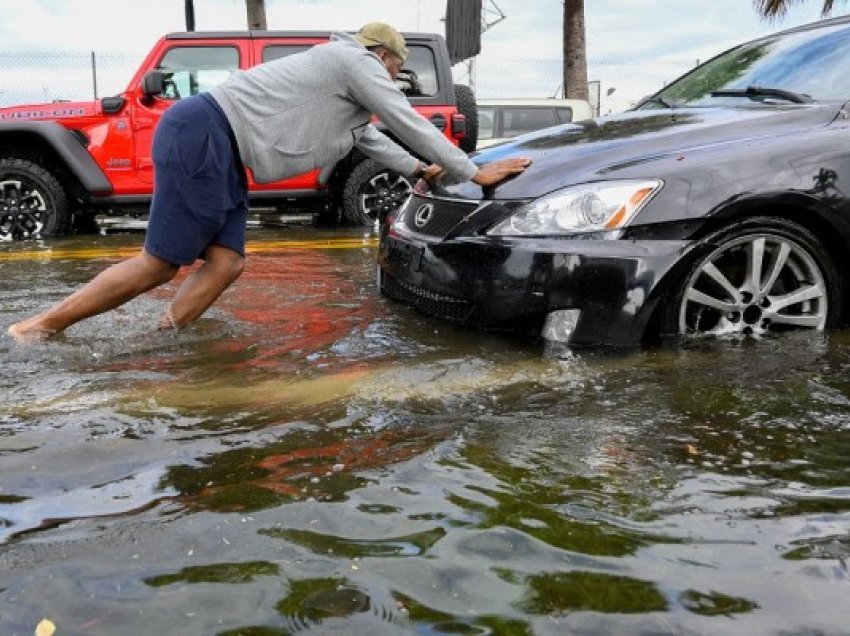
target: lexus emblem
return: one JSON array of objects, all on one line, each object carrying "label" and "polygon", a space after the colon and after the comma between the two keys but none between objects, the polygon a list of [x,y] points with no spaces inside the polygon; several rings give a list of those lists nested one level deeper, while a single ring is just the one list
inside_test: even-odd
[{"label": "lexus emblem", "polygon": [[424,204],[416,210],[414,218],[414,223],[417,228],[423,228],[429,221],[433,212],[433,204]]}]

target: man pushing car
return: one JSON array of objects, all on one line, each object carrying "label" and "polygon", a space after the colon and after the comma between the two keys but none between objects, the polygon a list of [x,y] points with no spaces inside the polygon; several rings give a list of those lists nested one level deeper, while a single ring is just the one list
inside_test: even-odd
[{"label": "man pushing car", "polygon": [[[404,37],[390,25],[377,22],[365,25],[354,35],[335,33],[328,44],[237,72],[210,91],[181,100],[167,110],[156,128],[152,147],[155,181],[144,246],[139,254],[104,270],[83,287],[40,314],[11,325],[7,332],[20,341],[46,338],[83,319],[115,308],[143,293],[171,280],[182,267],[203,258],[204,264],[184,280],[158,324],[162,328],[177,328],[196,320],[241,275],[245,259],[245,230],[248,211],[247,165],[258,183],[272,182],[336,163],[355,147],[400,174],[432,180],[444,172],[454,180],[469,180],[486,187],[525,170],[530,161],[522,158],[506,159],[478,167],[421,115],[417,113],[393,82],[408,55]],[[433,163],[424,164],[369,123],[373,114],[401,140]]]}]

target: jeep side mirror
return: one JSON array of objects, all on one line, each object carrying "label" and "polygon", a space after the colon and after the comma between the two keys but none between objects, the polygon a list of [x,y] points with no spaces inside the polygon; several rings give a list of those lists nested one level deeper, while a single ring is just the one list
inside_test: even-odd
[{"label": "jeep side mirror", "polygon": [[422,86],[414,70],[403,68],[399,72],[396,78],[395,83],[406,96],[419,96],[423,95]]},{"label": "jeep side mirror", "polygon": [[110,96],[101,98],[101,107],[104,113],[113,114],[120,112],[125,104],[125,99],[120,96]]},{"label": "jeep side mirror", "polygon": [[143,97],[148,100],[163,93],[165,86],[165,81],[164,74],[159,70],[150,70],[142,77],[141,88]]}]

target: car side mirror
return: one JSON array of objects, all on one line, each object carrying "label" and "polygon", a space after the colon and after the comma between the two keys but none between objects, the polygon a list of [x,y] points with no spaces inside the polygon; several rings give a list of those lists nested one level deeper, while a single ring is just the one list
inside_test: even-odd
[{"label": "car side mirror", "polygon": [[157,96],[162,94],[165,88],[165,77],[161,70],[150,70],[142,77],[141,87],[142,95],[146,100],[150,100]]}]

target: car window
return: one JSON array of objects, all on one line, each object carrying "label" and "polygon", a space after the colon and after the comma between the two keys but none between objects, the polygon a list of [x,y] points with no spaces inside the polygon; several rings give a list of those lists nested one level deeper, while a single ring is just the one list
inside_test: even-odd
[{"label": "car window", "polygon": [[492,107],[479,106],[478,111],[478,126],[479,124],[478,135],[479,139],[491,139],[494,135],[495,109]]},{"label": "car window", "polygon": [[267,62],[270,61],[291,55],[303,52],[311,48],[314,45],[269,45],[263,48],[262,55],[263,62]]},{"label": "car window", "polygon": [[173,47],[165,53],[157,68],[163,72],[165,79],[165,89],[161,97],[168,99],[178,99],[210,90],[214,86],[224,81],[233,72],[239,69],[239,51],[235,47],[227,46],[215,47]]},{"label": "car window", "polygon": [[559,123],[556,117],[555,110],[550,107],[505,107],[502,114],[503,120],[503,137],[511,137],[555,125]]},{"label": "car window", "polygon": [[555,110],[556,116],[558,123],[569,123],[573,121],[573,112],[572,108],[568,107],[556,107]]},{"label": "car window", "polygon": [[[713,59],[674,82],[657,95],[675,103],[695,105],[717,105],[737,98],[711,96],[712,92],[722,89],[744,89],[752,86],[776,88],[810,96],[816,101],[844,101],[850,98],[850,26],[844,25],[814,29],[764,39],[739,46]],[[776,103],[775,97],[763,100]],[[664,106],[654,101],[656,107]]]}]

